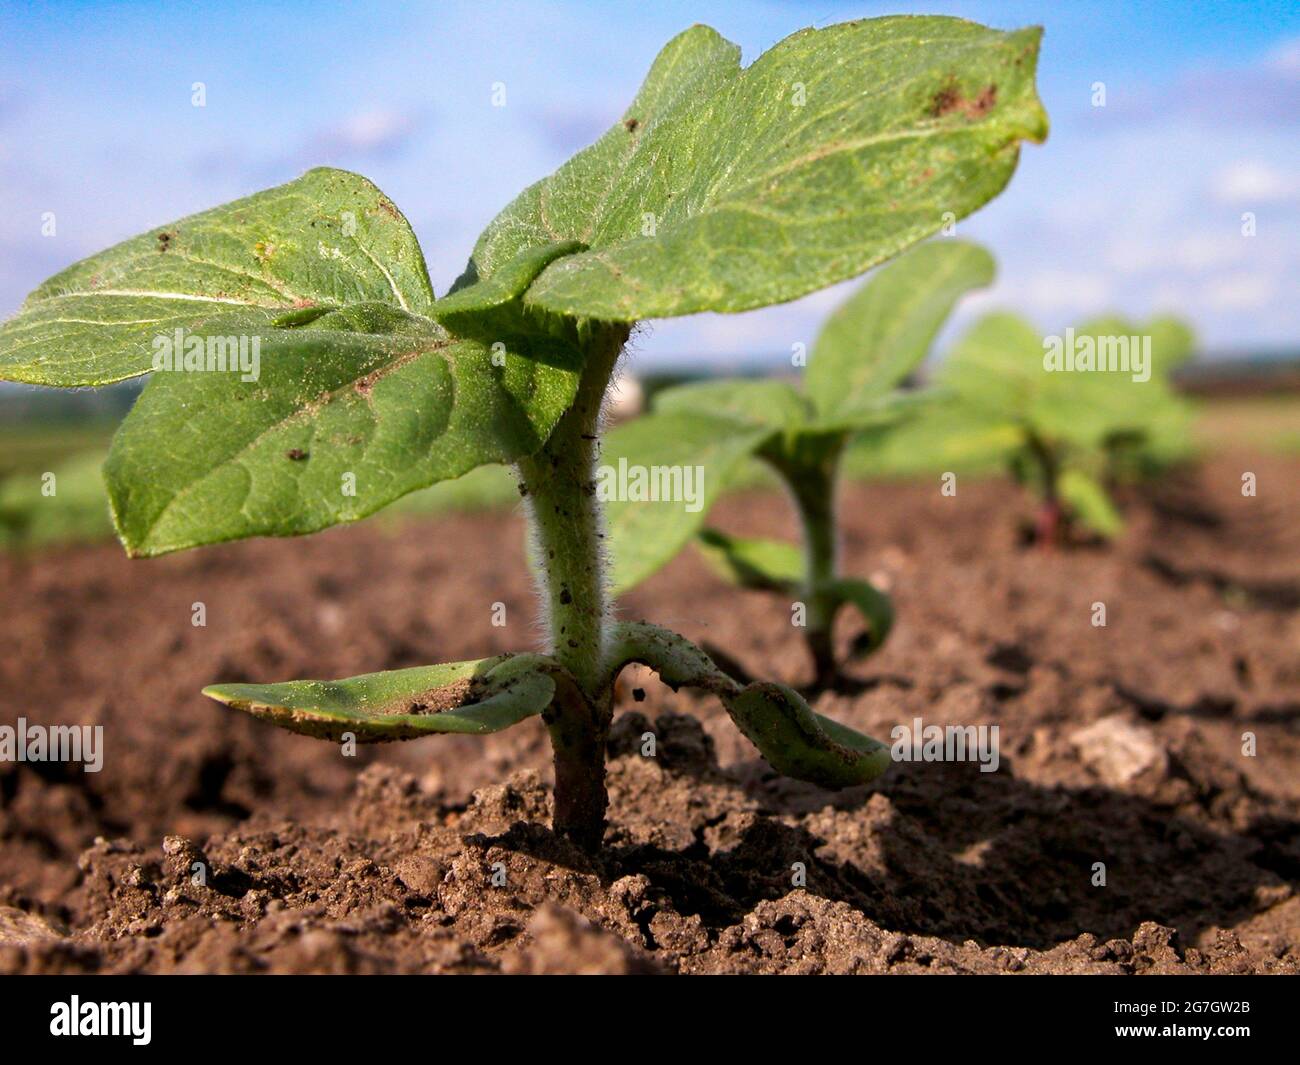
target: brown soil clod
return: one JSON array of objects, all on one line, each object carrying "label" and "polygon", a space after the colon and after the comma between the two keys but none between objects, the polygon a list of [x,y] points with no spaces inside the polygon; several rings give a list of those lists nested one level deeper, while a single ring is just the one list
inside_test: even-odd
[{"label": "brown soil clod", "polygon": [[473,702],[475,693],[482,688],[473,677],[449,684],[428,690],[408,700],[401,700],[384,709],[386,713],[419,715],[424,714],[435,714],[459,708]]}]

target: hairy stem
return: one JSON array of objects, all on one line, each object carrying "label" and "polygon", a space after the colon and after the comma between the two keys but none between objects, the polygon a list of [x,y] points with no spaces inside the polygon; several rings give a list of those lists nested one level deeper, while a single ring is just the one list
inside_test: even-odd
[{"label": "hairy stem", "polygon": [[554,829],[588,848],[600,845],[607,801],[604,779],[605,744],[612,711],[612,690],[603,674],[606,602],[603,514],[595,493],[595,465],[598,458],[601,407],[612,371],[628,334],[625,327],[598,327],[591,332],[577,395],[540,452],[518,463],[522,486],[528,502],[551,654],[577,683],[560,692],[544,716],[553,746],[556,773]]}]

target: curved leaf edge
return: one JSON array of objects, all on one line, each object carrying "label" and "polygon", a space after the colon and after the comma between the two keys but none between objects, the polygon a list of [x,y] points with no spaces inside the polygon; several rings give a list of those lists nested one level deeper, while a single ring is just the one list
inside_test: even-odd
[{"label": "curved leaf edge", "polygon": [[836,612],[847,606],[855,608],[867,627],[853,641],[849,657],[854,660],[863,658],[873,653],[883,645],[893,626],[895,615],[891,597],[866,580],[861,578],[841,577],[819,586],[818,591],[834,598]]}]

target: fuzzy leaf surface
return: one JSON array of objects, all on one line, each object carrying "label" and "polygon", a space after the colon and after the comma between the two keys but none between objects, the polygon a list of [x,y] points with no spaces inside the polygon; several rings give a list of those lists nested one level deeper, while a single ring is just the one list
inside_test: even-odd
[{"label": "fuzzy leaf surface", "polygon": [[[117,530],[130,555],[144,556],[258,535],[293,536],[364,517],[404,494],[492,462],[507,462],[537,450],[572,400],[577,380],[576,354],[560,342],[538,337],[515,345],[498,367],[483,342],[449,335],[434,323],[385,307],[374,314],[355,308],[325,316],[302,328],[275,331],[262,342],[260,379],[250,383],[231,373],[156,373],[114,438],[105,472]],[[381,333],[352,331],[355,326],[386,329]]]},{"label": "fuzzy leaf surface", "polygon": [[1002,32],[955,18],[902,16],[863,20],[792,34],[742,70],[738,48],[707,27],[695,26],[668,42],[621,122],[549,177],[528,188],[494,220],[480,238],[461,284],[488,278],[529,247],[576,239],[590,249],[552,262],[527,291],[525,302],[551,312],[618,322],[712,311],[731,312],[782,302],[859,274],[941,228],[945,211],[963,218],[1000,192],[1015,169],[1021,141],[1043,141],[1048,123],[1033,86],[1041,30]]},{"label": "fuzzy leaf surface", "polygon": [[103,385],[149,372],[154,358],[153,339],[179,329],[221,335],[267,333],[282,314],[377,301],[414,314],[425,314],[434,300],[423,257],[412,229],[391,201],[367,179],[346,171],[320,167],[291,182],[153,229],[68,267],[34,290],[16,315],[0,325],[0,379],[59,386]]}]

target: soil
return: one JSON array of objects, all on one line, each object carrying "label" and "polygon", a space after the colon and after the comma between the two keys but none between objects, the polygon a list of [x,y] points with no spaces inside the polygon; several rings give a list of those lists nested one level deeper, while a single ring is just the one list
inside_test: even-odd
[{"label": "soil", "polygon": [[[0,970],[8,972],[1155,972],[1298,973],[1300,962],[1300,459],[1221,456],[1128,502],[1131,528],[1120,544],[1048,551],[1023,546],[1016,525],[1026,503],[1003,481],[962,481],[954,498],[925,483],[846,487],[844,568],[891,586],[900,619],[885,648],[817,702],[818,710],[883,739],[897,723],[998,725],[1002,762],[992,774],[971,763],[897,763],[878,783],[834,793],[774,776],[711,700],[670,692],[647,673],[625,675],[610,767],[611,819],[604,854],[593,860],[549,832],[548,745],[539,720],[488,738],[441,737],[356,751],[281,732],[200,697],[205,683],[331,677],[533,647],[537,638],[519,514],[462,515],[395,527],[373,522],[296,541],[261,541],[130,563],[112,544],[0,561],[0,708],[5,723],[104,725],[103,771],[58,764],[0,764]],[[785,602],[724,587],[690,551],[621,604],[624,616],[649,618],[724,649],[756,675],[801,684],[809,672]],[[725,500],[716,522],[737,533],[794,534],[785,501],[759,492]],[[1258,473],[1258,497],[1239,494],[1244,469]],[[493,626],[493,603],[505,603],[507,625]],[[855,631],[846,617],[837,638],[846,649]],[[653,731],[655,756],[642,756],[642,734]]]}]

